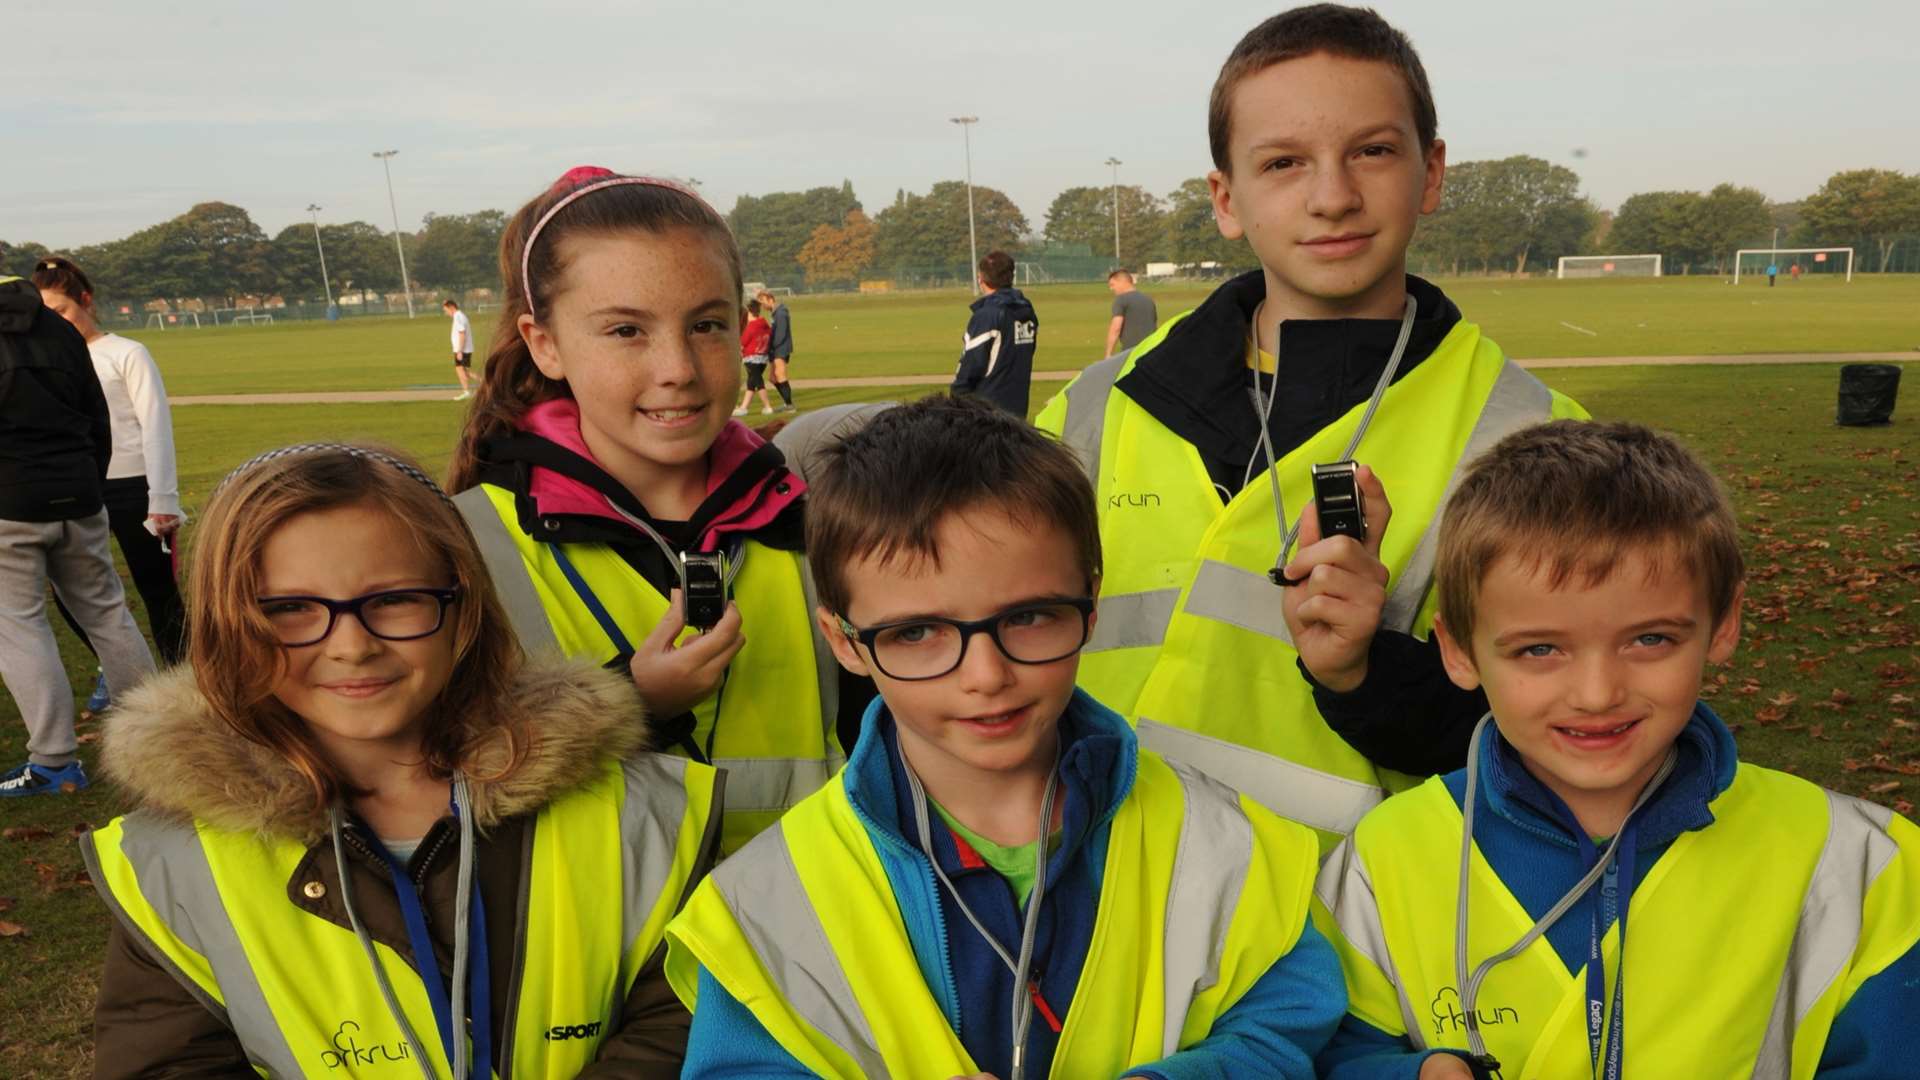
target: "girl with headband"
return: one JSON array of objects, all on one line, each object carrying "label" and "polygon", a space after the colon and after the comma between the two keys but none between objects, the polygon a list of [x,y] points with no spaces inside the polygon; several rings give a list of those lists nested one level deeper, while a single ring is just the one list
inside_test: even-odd
[{"label": "girl with headband", "polygon": [[629,680],[578,662],[522,657],[471,536],[447,495],[411,462],[371,447],[314,443],[267,453],[235,470],[210,499],[192,551],[189,661],[127,693],[107,719],[102,763],[139,808],[82,840],[91,880],[116,916],[96,1013],[96,1075],[324,1075],[383,1062],[395,1077],[677,1075],[690,1021],[661,976],[663,927],[713,860],[718,841],[718,776],[711,768],[639,750],[646,736]]},{"label": "girl with headband", "polygon": [[[843,694],[831,652],[815,635],[810,584],[801,550],[801,483],[776,449],[731,416],[740,387],[741,264],[735,241],[721,216],[693,191],[674,182],[582,167],[570,171],[514,215],[503,235],[501,261],[507,294],[480,390],[453,460],[451,481],[522,642],[629,671],[654,722],[659,748],[723,767],[729,776],[723,851],[731,852],[826,780],[843,762],[840,728],[854,733],[872,687]],[[688,584],[713,607],[709,618],[688,619]]]}]

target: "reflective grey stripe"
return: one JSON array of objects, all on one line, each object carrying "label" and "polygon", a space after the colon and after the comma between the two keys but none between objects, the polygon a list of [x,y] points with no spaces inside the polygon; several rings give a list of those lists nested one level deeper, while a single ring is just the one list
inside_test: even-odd
[{"label": "reflective grey stripe", "polygon": [[622,936],[623,948],[630,948],[647,922],[661,893],[666,889],[672,873],[688,802],[685,786],[687,759],[663,754],[644,754],[623,763],[625,790],[620,813],[621,866],[624,891]]},{"label": "reflective grey stripe", "polygon": [[884,1077],[889,1074],[876,1042],[801,882],[783,829],[777,826],[753,839],[737,857],[721,863],[710,877],[746,939],[784,999],[808,1023],[856,1061],[865,1076]]},{"label": "reflective grey stripe", "polygon": [[1794,1035],[1809,1011],[1848,967],[1861,934],[1865,899],[1874,882],[1898,854],[1898,845],[1887,832],[1893,812],[1885,808],[1828,790],[1830,824],[1826,842],[1812,876],[1797,923],[1791,950],[1770,1015],[1753,1075],[1764,1080],[1787,1080],[1792,1072]]},{"label": "reflective grey stripe", "polygon": [[[303,1075],[239,942],[194,828],[141,813],[123,820],[121,851],[134,870],[142,896],[179,940],[208,961],[225,1003],[224,1021],[233,1029],[251,1063],[275,1076],[295,1077]],[[123,923],[155,958],[165,954],[137,925],[123,917]],[[205,1001],[203,991],[190,979],[176,969],[172,972],[195,997]]]},{"label": "reflective grey stripe", "polygon": [[1162,643],[1179,598],[1179,587],[1135,593],[1102,595],[1098,601],[1098,618],[1083,652],[1097,652],[1111,649],[1158,645]]},{"label": "reflective grey stripe", "polygon": [[782,453],[789,468],[798,473],[803,482],[816,483],[825,461],[824,454],[843,439],[863,429],[877,413],[894,406],[897,402],[886,401],[828,406],[802,414],[773,437],[773,443]]},{"label": "reflective grey stripe", "polygon": [[[712,763],[727,772],[726,812],[786,810],[821,787],[845,761],[836,750],[830,750],[826,758],[716,757]],[[830,740],[829,747],[838,745]]]},{"label": "reflective grey stripe", "polygon": [[1291,647],[1293,643],[1283,613],[1281,592],[1264,573],[1251,572],[1230,564],[1203,558],[1183,609],[1187,614],[1223,622],[1275,639]]},{"label": "reflective grey stripe", "polygon": [[1165,995],[1163,1056],[1175,1054],[1193,1000],[1218,982],[1220,961],[1239,902],[1253,851],[1252,826],[1233,791],[1183,764],[1168,762],[1183,787],[1185,806],[1172,872],[1164,934]]},{"label": "reflective grey stripe", "polygon": [[1316,884],[1316,894],[1329,910],[1344,939],[1377,967],[1394,988],[1408,1038],[1419,1051],[1427,1049],[1424,1032],[1409,1002],[1386,943],[1377,901],[1363,861],[1359,857],[1353,841],[1351,837],[1341,842],[1321,868]]},{"label": "reflective grey stripe", "polygon": [[1328,774],[1276,756],[1184,729],[1163,724],[1142,716],[1135,729],[1141,745],[1174,760],[1190,764],[1220,782],[1243,793],[1284,818],[1326,831],[1348,836],[1364,814],[1384,799],[1386,793],[1377,786]]},{"label": "reflective grey stripe", "polygon": [[520,551],[483,486],[474,486],[452,497],[467,522],[486,565],[498,599],[504,609],[524,651],[530,656],[541,652],[558,658],[562,653],[547,613],[539,598]]},{"label": "reflective grey stripe", "polygon": [[837,751],[839,744],[837,726],[839,707],[839,666],[830,645],[824,637],[815,613],[820,606],[808,559],[800,558],[797,562],[803,590],[805,613],[810,629],[810,639],[816,662],[816,675],[823,730],[823,745]]},{"label": "reflective grey stripe", "polygon": [[1436,511],[1387,599],[1381,619],[1381,626],[1409,634],[1430,590],[1437,553],[1438,531],[1445,507],[1472,462],[1508,434],[1552,418],[1552,390],[1510,360],[1505,361],[1451,475]]},{"label": "reflective grey stripe", "polygon": [[1088,366],[1066,389],[1066,409],[1060,437],[1062,442],[1076,452],[1098,496],[1102,441],[1108,399],[1113,386],[1131,351],[1131,349]]}]

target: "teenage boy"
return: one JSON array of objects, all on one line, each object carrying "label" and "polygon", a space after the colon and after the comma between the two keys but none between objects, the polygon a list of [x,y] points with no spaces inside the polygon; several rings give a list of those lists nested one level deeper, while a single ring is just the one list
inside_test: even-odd
[{"label": "teenage boy", "polygon": [[963,352],[951,387],[952,393],[973,393],[1023,419],[1027,417],[1034,356],[1037,345],[1037,317],[1030,302],[1013,284],[1016,266],[1011,256],[997,249],[979,260],[977,282],[986,293],[971,305],[972,312],[963,340]]},{"label": "teenage boy", "polygon": [[777,412],[794,412],[788,372],[793,350],[793,342],[789,309],[776,294],[762,288],[755,297],[769,314],[770,336],[768,352],[771,363],[770,380],[784,402]]},{"label": "teenage boy", "polygon": [[1737,759],[1731,732],[1698,697],[1705,665],[1730,659],[1739,635],[1743,572],[1736,521],[1714,477],[1675,440],[1633,425],[1556,422],[1509,436],[1474,466],[1450,501],[1439,538],[1440,618],[1435,631],[1454,682],[1483,689],[1492,704],[1466,768],[1428,781],[1368,814],[1319,879],[1352,994],[1349,1016],[1319,1064],[1329,1078],[1468,1077],[1470,1056],[1488,1054],[1509,1077],[1920,1077],[1920,829],[1888,810]]},{"label": "teenage boy", "polygon": [[1019,418],[972,399],[939,396],[879,412],[865,428],[827,450],[809,493],[807,548],[821,603],[817,617],[841,664],[880,686],[846,768],[715,872],[671,927],[670,979],[696,1014],[685,1075],[974,1076],[1304,1077],[1345,1005],[1337,963],[1307,917],[1317,852],[1313,835],[1195,772],[1138,749],[1126,722],[1074,686],[1078,652],[1090,628],[1101,567],[1090,485],[1069,452]]},{"label": "teenage boy", "polygon": [[453,400],[457,401],[464,400],[471,396],[470,385],[470,375],[473,347],[473,341],[469,317],[461,310],[455,300],[448,298],[443,301],[443,310],[451,320],[451,339],[453,363],[462,390]]},{"label": "teenage boy", "polygon": [[[1093,478],[1108,566],[1098,632],[1088,646],[1081,685],[1136,723],[1142,745],[1205,770],[1289,818],[1316,827],[1328,848],[1403,779],[1387,769],[1430,774],[1456,766],[1483,701],[1452,690],[1430,641],[1431,523],[1460,464],[1522,424],[1584,413],[1514,365],[1433,285],[1406,274],[1406,249],[1419,216],[1438,208],[1446,158],[1426,75],[1408,39],[1368,9],[1319,4],[1276,15],[1251,31],[1228,56],[1212,91],[1208,129],[1215,168],[1208,178],[1222,235],[1247,239],[1262,268],[1231,281],[1128,352],[1093,365],[1043,409],[1036,422],[1077,449]],[[1309,514],[1312,466],[1356,457],[1367,524],[1365,543],[1341,536],[1322,541]]]}]

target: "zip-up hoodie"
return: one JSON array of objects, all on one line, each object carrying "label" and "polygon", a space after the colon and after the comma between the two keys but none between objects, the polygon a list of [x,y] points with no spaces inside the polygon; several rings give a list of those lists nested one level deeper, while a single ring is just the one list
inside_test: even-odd
[{"label": "zip-up hoodie", "polygon": [[[928,854],[919,845],[894,720],[881,699],[875,700],[844,774],[848,797],[880,856],[925,982],[977,1066],[998,1077],[1011,1075],[1013,976],[936,880]],[[1131,791],[1137,770],[1139,747],[1125,720],[1078,690],[1059,721],[1063,747],[1059,771],[1064,804],[1058,844],[1050,858],[1034,948],[1033,976],[1040,989],[1028,1041],[1028,1075],[1046,1076],[1078,986],[1092,935],[1112,818]],[[1309,922],[1292,951],[1273,965],[1199,1044],[1127,1074],[1169,1080],[1222,1076],[1312,1077],[1310,1056],[1325,1042],[1345,1007],[1345,992],[1331,946]],[[748,1010],[703,969],[686,1075],[810,1076],[767,1032]],[[987,929],[1017,950],[1024,918],[1010,885],[935,815],[931,853]]]},{"label": "zip-up hoodie", "polygon": [[[1492,728],[1481,743],[1473,841],[1496,874],[1533,920],[1542,917],[1593,865],[1592,855],[1582,853],[1580,824],[1565,803],[1527,770],[1515,749]],[[1920,943],[1901,959],[1867,980],[1835,1018],[1816,1075],[1824,1080],[1892,1080],[1920,1075]],[[1710,804],[1734,782],[1739,757],[1731,731],[1704,703],[1699,703],[1674,744],[1678,754],[1674,771],[1635,817],[1634,873],[1620,876],[1629,885],[1641,882],[1681,834],[1710,827],[1716,821]],[[1406,1042],[1348,1014],[1318,1063],[1328,1080],[1412,1080],[1429,1054],[1411,1050]],[[1570,972],[1585,966],[1599,887],[1589,890],[1545,935]],[[1465,769],[1442,778],[1456,805],[1464,806]],[[1630,1035],[1623,1044],[1629,1076],[1659,1065],[1635,1059]],[[1618,908],[1627,909],[1631,892],[1618,898]],[[1633,1016],[1630,985],[1623,1007]]]},{"label": "zip-up hoodie", "polygon": [[[312,807],[305,781],[286,758],[233,734],[212,712],[184,666],[147,680],[109,713],[101,757],[106,772],[142,811],[215,828],[295,839],[309,848],[283,889],[288,904],[350,931],[325,812]],[[519,914],[531,861],[534,818],[541,808],[592,777],[601,761],[633,757],[649,737],[629,682],[582,664],[529,662],[516,685],[514,709],[530,716],[534,742],[519,768],[496,780],[469,778],[476,835],[474,875],[487,911],[501,913],[486,924],[491,964],[493,1046],[505,1048],[511,985],[523,961]],[[96,1014],[96,1077],[153,1079],[256,1076],[232,1030],[118,923],[112,931]],[[629,990],[615,1029],[584,1076],[677,1077],[689,1018],[662,976],[663,950],[645,962]],[[452,971],[459,827],[450,814],[429,829],[407,867],[423,899],[437,963],[443,976]],[[418,966],[385,861],[356,831],[347,831],[346,854],[355,906],[373,939]],[[689,891],[715,859],[720,815],[716,806]],[[505,748],[495,743],[480,750],[479,760],[493,759]]]},{"label": "zip-up hoodie", "polygon": [[993,291],[972,303],[972,314],[965,333],[963,351],[951,388],[954,393],[974,393],[1024,420],[1028,411],[1034,354],[1037,346],[1037,317],[1030,302],[1018,289],[1010,287]]},{"label": "zip-up hoodie", "polygon": [[13,278],[0,280],[0,519],[30,522],[66,521],[87,517],[102,510],[101,484],[112,452],[110,413],[83,335],[44,305],[31,281]]}]

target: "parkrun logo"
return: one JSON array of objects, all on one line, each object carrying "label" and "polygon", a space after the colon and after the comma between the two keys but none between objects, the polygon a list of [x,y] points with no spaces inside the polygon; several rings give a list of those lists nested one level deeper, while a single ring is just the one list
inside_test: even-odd
[{"label": "parkrun logo", "polygon": [[588,1024],[560,1025],[549,1028],[542,1035],[548,1041],[562,1041],[595,1037],[601,1032],[604,1021],[595,1021]]},{"label": "parkrun logo", "polygon": [[339,1027],[331,1040],[332,1049],[322,1051],[320,1058],[329,1070],[360,1065],[373,1065],[385,1062],[397,1062],[411,1060],[409,1046],[402,1040],[390,1046],[376,1044],[363,1049],[349,1031],[358,1032],[362,1027],[356,1021],[346,1020]]},{"label": "parkrun logo", "polygon": [[1157,493],[1146,492],[1142,493],[1121,493],[1110,495],[1108,499],[1108,509],[1141,508],[1153,506],[1160,506],[1162,502],[1161,498]]},{"label": "parkrun logo", "polygon": [[[1434,1022],[1434,1034],[1439,1037],[1449,1031],[1462,1032],[1466,1030],[1466,1014],[1462,1011],[1458,992],[1452,986],[1445,986],[1437,993],[1431,1005],[1431,1011]],[[1475,1008],[1475,1016],[1478,1026],[1484,1027],[1520,1022],[1520,1017],[1516,1009],[1508,1007],[1495,1007],[1490,1009],[1483,1005]]]}]

